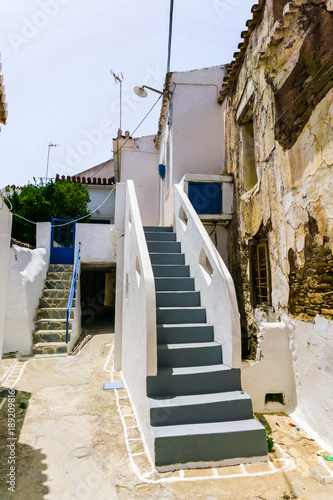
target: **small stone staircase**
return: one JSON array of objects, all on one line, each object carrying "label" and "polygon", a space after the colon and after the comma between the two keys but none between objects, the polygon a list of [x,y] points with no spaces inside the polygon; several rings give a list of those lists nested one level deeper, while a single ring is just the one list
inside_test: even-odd
[{"label": "small stone staircase", "polygon": [[176,235],[171,227],[144,227],[145,234],[155,279],[157,316],[158,370],[157,376],[147,376],[147,394],[149,399],[151,424],[155,437],[155,465],[161,469],[167,469],[176,464],[201,464],[228,461],[232,463],[250,462],[252,457],[259,457],[263,460],[267,458],[266,435],[265,429],[253,416],[251,398],[241,390],[240,369],[233,369],[223,364],[222,346],[214,340],[214,327],[206,322],[206,312],[200,301],[200,291],[195,290],[195,280],[190,275],[190,268],[185,263],[185,255],[181,253],[181,244],[176,241]]},{"label": "small stone staircase", "polygon": [[[31,354],[52,354],[67,353],[66,334],[66,313],[73,271],[73,265],[54,264],[50,264],[42,296],[40,300],[39,307],[36,312],[36,317],[34,321],[35,327],[33,334],[33,343],[31,350]],[[72,309],[69,325],[69,331],[71,329],[74,310]],[[73,299],[73,308],[75,304],[75,299]]]}]

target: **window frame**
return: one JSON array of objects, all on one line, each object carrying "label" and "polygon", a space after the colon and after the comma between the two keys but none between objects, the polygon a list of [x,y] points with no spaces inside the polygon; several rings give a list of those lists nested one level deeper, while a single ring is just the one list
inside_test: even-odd
[{"label": "window frame", "polygon": [[[250,275],[251,291],[252,307],[272,307],[272,291],[271,270],[270,261],[268,240],[265,236],[251,241],[250,244]],[[265,259],[260,259],[259,252],[260,247],[265,249]],[[265,271],[266,277],[260,276],[259,271]],[[260,262],[265,262],[264,267],[260,267]],[[266,293],[262,295],[261,290],[265,289]],[[267,297],[267,300],[263,300],[262,297]],[[264,280],[267,284],[262,284]]]}]

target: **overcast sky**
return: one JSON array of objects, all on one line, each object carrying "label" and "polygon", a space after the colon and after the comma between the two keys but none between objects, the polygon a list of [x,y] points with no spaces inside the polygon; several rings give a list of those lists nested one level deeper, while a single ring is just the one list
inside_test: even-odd
[{"label": "overcast sky", "polygon": [[[159,96],[151,91],[145,100],[135,96],[132,90],[135,85],[146,84],[162,90],[166,71],[169,12],[170,0],[0,0],[1,13],[0,28],[0,41],[2,68],[8,106],[8,123],[0,129],[0,188],[10,184],[23,185],[35,177],[46,177],[48,143],[60,144],[50,150],[49,177],[57,174],[73,175],[104,161],[112,156],[112,140],[119,126],[119,84],[115,85],[110,69],[117,73],[123,73],[123,108],[122,129],[132,132]],[[240,32],[245,29],[245,21],[251,17],[252,0],[175,0],[171,66],[171,71],[181,71],[224,64],[231,61],[241,39]],[[160,107],[159,103],[134,136],[156,134]]]}]

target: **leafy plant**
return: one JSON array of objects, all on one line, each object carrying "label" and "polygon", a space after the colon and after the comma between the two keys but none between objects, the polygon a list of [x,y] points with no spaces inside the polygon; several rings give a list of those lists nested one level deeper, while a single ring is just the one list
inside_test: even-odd
[{"label": "leafy plant", "polygon": [[[45,184],[38,182],[34,178],[34,184],[29,184],[23,187],[18,191],[12,185],[12,194],[9,194],[9,188],[6,195],[8,200],[5,199],[7,206],[15,213],[33,222],[47,222],[51,221],[51,217],[74,219],[88,215],[88,204],[90,200],[89,194],[85,185],[63,181],[61,182],[55,182],[51,180]],[[36,242],[36,226],[18,217],[13,216],[12,237],[22,242],[35,246]],[[89,218],[81,220],[86,223]]]},{"label": "leafy plant", "polygon": [[266,432],[266,439],[268,452],[270,452],[274,451],[274,443],[273,438],[270,436],[271,432],[272,431],[265,426]]}]

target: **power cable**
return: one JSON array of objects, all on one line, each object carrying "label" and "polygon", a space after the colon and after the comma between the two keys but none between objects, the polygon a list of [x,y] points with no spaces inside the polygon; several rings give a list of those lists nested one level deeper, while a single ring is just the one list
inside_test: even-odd
[{"label": "power cable", "polygon": [[160,95],[153,105],[138,125],[132,132],[130,135],[113,155],[112,157],[105,162],[103,164],[94,174],[94,177],[101,169],[105,168],[104,167],[108,162],[113,160],[114,158],[120,151],[130,139],[138,129],[148,116],[162,97],[162,95]]},{"label": "power cable", "polygon": [[[60,225],[54,226],[50,226],[59,228],[88,217],[98,210],[107,200],[116,188],[116,185],[109,193],[106,198],[102,201],[100,205],[87,215]],[[162,95],[160,95],[153,105],[144,117],[133,131],[131,135],[135,133],[145,120],[154,108],[160,99],[161,99]],[[30,221],[30,220],[23,217],[16,213],[12,212],[13,208],[11,202],[6,196],[2,195],[10,204],[10,210],[14,216],[18,217],[32,224],[37,225],[37,222]],[[115,156],[124,146],[130,138],[129,136],[126,140],[116,152],[111,159],[107,160],[100,168],[100,169],[96,171],[94,175],[95,175],[104,167],[106,163],[113,160]]]},{"label": "power cable", "polygon": [[167,69],[167,73],[171,72],[170,71],[171,52],[172,38],[173,18],[173,8],[174,0],[170,0],[170,7],[169,26],[168,46],[168,50]]},{"label": "power cable", "polygon": [[[72,220],[66,223],[58,225],[51,225],[51,227],[55,227],[57,228],[65,226],[71,224],[71,223],[79,221],[88,217],[94,213],[105,203],[112,193],[116,188],[116,186],[114,186],[107,196],[101,203],[101,204],[88,214],[79,218],[75,219]],[[37,225],[38,223],[29,220],[20,215],[13,212],[12,212],[14,216],[18,217],[32,224]],[[10,206],[11,206],[10,211],[12,211],[12,205],[9,199],[5,196],[3,197],[9,202]]]}]

